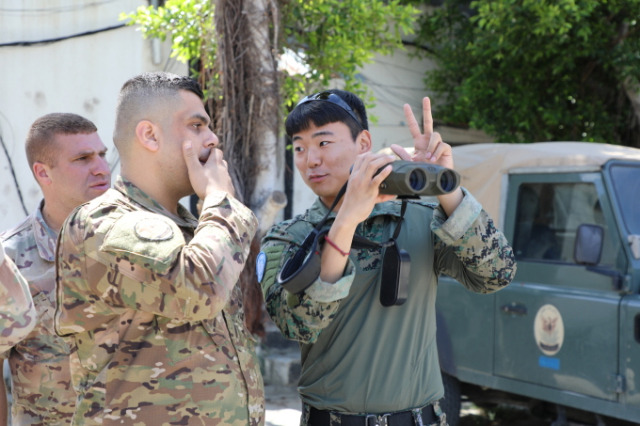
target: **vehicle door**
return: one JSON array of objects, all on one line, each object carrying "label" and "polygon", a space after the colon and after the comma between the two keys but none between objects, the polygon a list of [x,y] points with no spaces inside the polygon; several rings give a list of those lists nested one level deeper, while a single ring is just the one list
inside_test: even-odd
[{"label": "vehicle door", "polygon": [[[505,229],[512,242],[518,265],[518,271],[511,285],[496,294],[496,333],[494,357],[494,372],[499,376],[610,400],[617,399],[616,384],[618,372],[618,323],[621,295],[618,271],[625,271],[627,261],[613,216],[611,205],[599,171],[574,173],[514,174],[509,177],[508,201]],[[608,275],[592,271],[589,267],[575,263],[574,248],[577,227],[582,224],[595,224],[604,228],[604,247],[597,268],[612,272]]]},{"label": "vehicle door", "polygon": [[640,296],[639,292],[640,274],[640,164],[636,162],[628,162],[616,160],[608,162],[605,166],[604,172],[612,198],[612,202],[617,206],[614,210],[621,225],[623,235],[621,239],[628,241],[624,248],[629,252],[628,257],[636,265],[630,268],[630,276],[627,283],[629,290],[622,300],[619,337],[621,385],[624,391],[621,402],[625,403],[631,406],[640,407]]}]

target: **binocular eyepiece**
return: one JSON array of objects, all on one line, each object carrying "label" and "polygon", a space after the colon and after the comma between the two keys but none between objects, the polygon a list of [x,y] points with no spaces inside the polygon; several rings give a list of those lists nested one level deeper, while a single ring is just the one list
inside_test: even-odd
[{"label": "binocular eyepiece", "polygon": [[441,195],[449,193],[455,190],[460,185],[460,176],[456,171],[441,166],[419,162],[405,161],[395,161],[390,163],[393,167],[392,173],[380,184],[380,194],[389,194],[401,196],[422,196]]}]

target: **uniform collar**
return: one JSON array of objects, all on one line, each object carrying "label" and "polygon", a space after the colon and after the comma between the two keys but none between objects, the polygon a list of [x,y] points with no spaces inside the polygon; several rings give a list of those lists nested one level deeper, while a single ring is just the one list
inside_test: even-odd
[{"label": "uniform collar", "polygon": [[55,252],[58,234],[50,228],[44,219],[42,212],[44,205],[44,200],[42,200],[39,206],[32,215],[32,223],[34,232],[34,236],[39,255],[43,259],[49,262],[53,262],[55,259]]},{"label": "uniform collar", "polygon": [[117,176],[114,186],[114,189],[120,192],[140,205],[148,210],[168,217],[174,221],[178,226],[192,228],[196,228],[198,221],[182,204],[178,204],[178,216],[177,216],[170,212],[134,184],[121,176]]}]

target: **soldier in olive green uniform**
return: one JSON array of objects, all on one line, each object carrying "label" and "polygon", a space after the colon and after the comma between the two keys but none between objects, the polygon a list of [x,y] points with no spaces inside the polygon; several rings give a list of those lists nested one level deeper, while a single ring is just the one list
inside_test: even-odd
[{"label": "soldier in olive green uniform", "polygon": [[[439,205],[413,200],[406,201],[405,210],[393,195],[380,195],[379,186],[392,170],[393,156],[371,153],[371,141],[363,103],[352,94],[342,91],[327,91],[304,99],[286,119],[287,132],[292,138],[296,166],[307,184],[320,198],[301,216],[274,226],[263,239],[261,252],[256,263],[269,314],[285,336],[301,343],[302,370],[298,389],[304,404],[301,425],[447,425],[438,403],[444,395],[436,345],[435,303],[438,274],[445,273],[456,278],[471,291],[485,293],[496,291],[509,284],[515,273],[513,253],[505,238],[472,195],[462,188],[438,196]],[[405,112],[415,144],[413,157],[398,145],[391,148],[404,160],[430,163],[453,169],[451,149],[432,128],[430,102],[424,98],[424,135],[407,104]],[[305,238],[327,215],[328,219],[323,229],[329,231],[317,247],[320,258],[320,275],[310,277],[307,288],[294,294],[283,288],[282,267],[298,250]],[[385,244],[395,239],[398,248],[406,251],[411,258],[407,300],[401,305],[383,306],[379,298],[383,271],[394,262],[394,258],[384,258]],[[343,199],[338,194],[345,182],[349,182]],[[367,239],[366,244],[356,245],[355,237]],[[336,208],[328,212],[335,201]]]},{"label": "soldier in olive green uniform", "polygon": [[[55,319],[57,330],[73,346],[72,367],[73,380],[79,396],[73,424],[182,425],[256,425],[264,423],[264,399],[262,379],[252,337],[244,326],[241,293],[236,284],[249,251],[249,245],[258,227],[254,213],[233,197],[234,191],[215,135],[210,129],[199,86],[194,80],[166,73],[146,73],[130,79],[122,88],[118,104],[114,140],[121,156],[122,172],[113,189],[75,210],[62,229],[58,251],[58,308]],[[179,199],[194,192],[204,200],[199,220],[179,204]]]},{"label": "soldier in olive green uniform", "polygon": [[[55,333],[53,319],[55,308],[55,250],[58,232],[65,218],[79,204],[103,193],[110,185],[110,171],[105,159],[106,149],[98,134],[95,125],[86,118],[71,113],[52,113],[41,117],[34,121],[28,133],[26,147],[28,161],[44,197],[38,208],[14,228],[1,234],[6,251],[28,283],[37,313],[37,323],[30,335],[1,356],[8,359],[11,372],[12,396],[11,416],[13,425],[48,425],[70,424],[75,408],[76,395],[71,384],[69,364],[70,347]],[[0,384],[4,399],[4,380]]]},{"label": "soldier in olive green uniform", "polygon": [[0,351],[3,352],[11,348],[27,336],[36,324],[36,313],[29,290],[27,283],[11,260],[5,254],[1,239],[0,242]]}]

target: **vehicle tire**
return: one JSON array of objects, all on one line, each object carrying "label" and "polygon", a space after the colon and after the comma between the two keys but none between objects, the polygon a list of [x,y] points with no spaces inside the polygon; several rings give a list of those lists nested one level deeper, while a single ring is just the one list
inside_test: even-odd
[{"label": "vehicle tire", "polygon": [[442,373],[442,377],[444,388],[444,398],[440,400],[440,406],[442,410],[446,415],[446,419],[449,426],[458,426],[460,419],[461,398],[459,381],[454,377],[444,373]]}]

